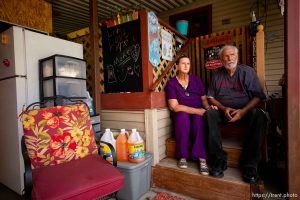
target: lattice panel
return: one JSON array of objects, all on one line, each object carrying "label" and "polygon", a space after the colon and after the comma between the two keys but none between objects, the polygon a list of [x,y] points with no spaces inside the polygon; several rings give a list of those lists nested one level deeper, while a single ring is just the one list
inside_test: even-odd
[{"label": "lattice panel", "polygon": [[91,50],[90,39],[89,35],[83,35],[85,36],[78,37],[73,39],[72,41],[82,44],[83,44],[83,50],[84,58],[86,61],[86,71],[87,81],[86,79],[87,88],[91,95],[92,93],[93,95],[92,91],[92,87],[91,78],[92,80],[91,73]]},{"label": "lattice panel", "polygon": [[[165,60],[162,57],[162,41],[161,34],[159,34],[160,50],[159,49],[160,55],[160,64],[158,67],[154,67],[153,70],[153,81],[154,83],[163,72],[169,63],[171,61]],[[159,92],[163,91],[168,80],[176,74],[176,70],[175,65],[173,67],[160,83],[157,87],[156,86],[155,92]],[[176,43],[175,38],[175,33],[174,33],[165,27],[160,25],[159,24],[159,29],[163,29],[169,32],[173,36],[172,41],[172,45],[173,59],[176,55],[175,47]]]},{"label": "lattice panel", "polygon": [[[87,66],[86,67],[86,73],[87,78],[86,80],[87,88],[91,95],[92,93],[93,95],[93,81],[94,73],[92,69],[92,54],[91,56],[92,51],[91,47],[90,34],[87,34],[83,36],[79,36],[71,40],[77,43],[83,44],[83,50],[84,58],[86,61]],[[103,63],[102,38],[101,40],[102,36],[101,29],[99,28],[99,53],[99,57],[100,69],[99,74],[100,72],[100,87],[101,91],[104,91],[104,76]]]},{"label": "lattice panel", "polygon": [[100,72],[99,71],[100,75],[100,88],[102,92],[106,92],[104,90],[104,73],[103,58],[102,40],[102,34],[101,27],[99,27],[99,56],[98,54],[99,58]]}]

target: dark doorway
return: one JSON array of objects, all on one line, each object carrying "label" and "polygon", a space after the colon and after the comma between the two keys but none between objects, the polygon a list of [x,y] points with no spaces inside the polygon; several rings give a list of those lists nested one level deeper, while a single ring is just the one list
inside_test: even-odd
[{"label": "dark doorway", "polygon": [[176,21],[181,20],[187,20],[189,21],[187,37],[197,37],[205,35],[212,33],[212,5],[207,5],[209,6],[206,6],[187,11],[188,12],[177,13],[179,14],[171,15],[169,18],[169,22],[171,26],[175,27]]}]

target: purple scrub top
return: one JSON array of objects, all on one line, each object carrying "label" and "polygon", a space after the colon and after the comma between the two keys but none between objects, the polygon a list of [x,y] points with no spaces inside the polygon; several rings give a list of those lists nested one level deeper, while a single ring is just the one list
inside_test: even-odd
[{"label": "purple scrub top", "polygon": [[178,103],[181,105],[183,105],[191,107],[198,108],[202,107],[202,105],[201,96],[205,96],[205,89],[202,82],[198,77],[193,75],[189,75],[189,80],[188,87],[185,89],[183,88],[177,79],[176,76],[170,79],[167,83],[166,87],[166,91],[167,99],[177,99]]}]

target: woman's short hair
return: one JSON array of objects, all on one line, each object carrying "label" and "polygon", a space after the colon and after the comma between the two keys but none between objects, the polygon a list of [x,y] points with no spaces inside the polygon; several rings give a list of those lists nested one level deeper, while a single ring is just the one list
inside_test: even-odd
[{"label": "woman's short hair", "polygon": [[176,61],[176,65],[178,65],[181,59],[184,58],[189,58],[190,59],[187,55],[181,54],[183,55],[180,55]]},{"label": "woman's short hair", "polygon": [[218,54],[220,59],[222,59],[223,51],[226,49],[234,49],[235,52],[238,56],[238,48],[236,46],[230,45],[227,45],[223,46],[220,50]]}]

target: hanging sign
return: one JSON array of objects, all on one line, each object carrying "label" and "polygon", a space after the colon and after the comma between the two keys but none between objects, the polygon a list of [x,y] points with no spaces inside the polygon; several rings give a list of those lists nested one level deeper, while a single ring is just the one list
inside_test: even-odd
[{"label": "hanging sign", "polygon": [[229,34],[227,35],[216,36],[214,37],[209,38],[205,38],[200,42],[202,43],[201,46],[202,48],[206,48],[216,46],[228,44],[232,43],[233,38],[231,34]]},{"label": "hanging sign", "polygon": [[149,56],[149,62],[155,67],[157,67],[158,66],[160,62],[159,47],[158,27],[158,19],[154,12],[150,11],[149,13],[148,11],[148,38]]},{"label": "hanging sign", "polygon": [[167,31],[162,29],[161,31],[162,45],[162,58],[166,60],[172,61],[173,57],[172,46],[172,35],[168,32]]},{"label": "hanging sign", "polygon": [[216,37],[207,38],[203,38],[201,46],[204,50],[205,65],[206,69],[216,69],[222,66],[221,60],[219,58],[219,52],[223,45],[224,46],[226,44],[231,44],[232,42],[232,35],[228,34],[229,35],[214,36]]},{"label": "hanging sign", "polygon": [[219,54],[218,56],[221,46],[213,46],[215,47],[210,47],[206,49],[205,55],[206,61],[205,65],[206,69],[214,69],[218,68],[222,66],[221,60],[219,58]]}]

